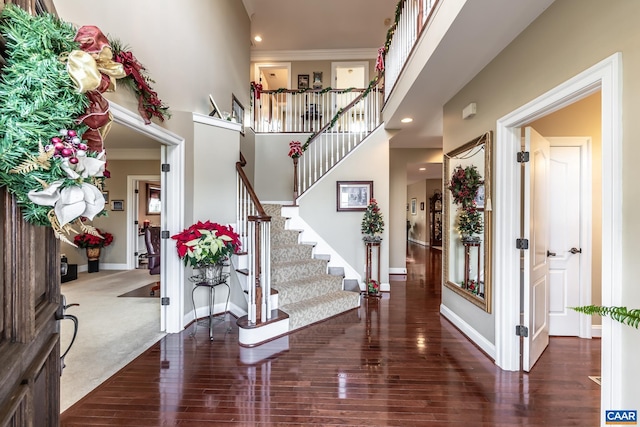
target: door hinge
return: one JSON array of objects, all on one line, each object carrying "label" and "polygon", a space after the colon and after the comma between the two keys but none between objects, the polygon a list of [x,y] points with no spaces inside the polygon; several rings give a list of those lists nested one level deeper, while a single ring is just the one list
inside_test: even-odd
[{"label": "door hinge", "polygon": [[161,237],[162,239],[166,239],[170,238],[170,232],[166,230],[163,230],[161,233]]},{"label": "door hinge", "polygon": [[170,170],[170,164],[162,164],[161,167],[161,171],[164,172],[169,172]]},{"label": "door hinge", "polygon": [[137,189],[134,190],[135,194],[139,194],[139,190]]},{"label": "door hinge", "polygon": [[137,257],[139,254],[139,252],[135,251],[134,253],[134,257],[135,255]]},{"label": "door hinge", "polygon": [[134,225],[138,225],[139,223],[136,219],[134,222]]},{"label": "door hinge", "polygon": [[168,297],[162,297],[161,300],[161,304],[162,306],[166,306],[170,305],[170,298]]},{"label": "door hinge", "polygon": [[530,153],[525,151],[522,151],[517,153],[517,162],[520,163],[524,163],[529,162],[530,157]]},{"label": "door hinge", "polygon": [[527,239],[520,238],[516,239],[516,248],[522,250],[527,250],[529,247],[529,243],[528,239]]},{"label": "door hinge", "polygon": [[516,336],[524,337],[528,337],[528,329],[526,326],[522,325],[516,325]]}]

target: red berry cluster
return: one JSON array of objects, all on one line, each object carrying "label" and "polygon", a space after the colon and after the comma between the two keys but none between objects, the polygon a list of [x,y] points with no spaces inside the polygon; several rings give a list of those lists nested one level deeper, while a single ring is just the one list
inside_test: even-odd
[{"label": "red berry cluster", "polygon": [[49,152],[54,149],[53,157],[67,159],[70,164],[77,164],[79,155],[81,157],[86,155],[87,145],[83,143],[75,130],[60,129],[60,136],[52,137],[49,144],[45,147],[45,151]]}]

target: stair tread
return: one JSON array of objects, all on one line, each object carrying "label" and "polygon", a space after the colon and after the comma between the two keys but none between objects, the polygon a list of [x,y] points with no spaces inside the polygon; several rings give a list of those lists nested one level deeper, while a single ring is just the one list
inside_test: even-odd
[{"label": "stair tread", "polygon": [[303,277],[288,281],[278,283],[272,285],[273,288],[278,289],[283,289],[289,287],[293,287],[306,285],[312,283],[319,281],[324,281],[328,280],[335,281],[339,283],[342,281],[338,276],[323,274],[321,275],[316,275]]}]

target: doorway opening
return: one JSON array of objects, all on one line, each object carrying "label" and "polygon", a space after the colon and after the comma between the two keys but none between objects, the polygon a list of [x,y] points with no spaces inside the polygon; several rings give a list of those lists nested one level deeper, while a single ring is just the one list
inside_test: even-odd
[{"label": "doorway opening", "polygon": [[[520,366],[520,338],[513,333],[515,325],[520,325],[520,290],[509,284],[520,282],[520,250],[513,244],[520,236],[520,200],[521,180],[519,175],[520,167],[514,160],[521,147],[521,127],[601,90],[602,150],[601,166],[602,170],[601,194],[602,200],[601,214],[602,218],[602,305],[620,305],[621,261],[622,246],[621,225],[621,145],[621,54],[617,53],[510,113],[497,121],[496,156],[495,262],[496,280],[495,286],[496,348],[496,364],[506,370],[518,371]],[[618,402],[613,398],[619,395],[622,382],[619,324],[603,319],[601,345],[602,349],[601,374],[607,380],[602,382],[601,408],[618,407]]]}]

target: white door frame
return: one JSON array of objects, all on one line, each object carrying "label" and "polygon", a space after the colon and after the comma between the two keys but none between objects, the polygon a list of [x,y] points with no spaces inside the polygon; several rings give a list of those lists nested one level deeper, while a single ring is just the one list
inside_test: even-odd
[{"label": "white door frame", "polygon": [[[591,277],[592,241],[592,182],[593,178],[592,167],[592,141],[590,137],[547,137],[552,147],[579,147],[583,149],[580,160],[581,175],[580,180],[581,193],[580,206],[580,222],[579,229],[581,254],[579,270],[580,277],[579,288],[579,306],[592,305],[592,281]],[[581,316],[579,318],[579,338],[592,338],[592,316]],[[553,250],[558,248],[549,248]]]},{"label": "white door frame", "polygon": [[[137,232],[133,226],[139,215],[140,207],[138,203],[138,211],[134,211],[133,206],[136,206],[135,202],[139,195],[135,191],[137,187],[137,182],[142,181],[161,181],[161,175],[129,175],[127,178],[127,201],[129,208],[126,215],[127,221],[127,268],[131,270],[137,267],[135,260],[134,252],[137,247],[136,240],[139,238]],[[161,261],[164,261],[162,251],[161,253]],[[161,212],[161,223],[164,212]],[[165,198],[162,196],[161,200]]]},{"label": "white door frame", "polygon": [[[185,139],[153,123],[147,126],[139,115],[117,104],[110,102],[110,110],[116,123],[124,125],[161,143],[161,163],[167,163],[171,165],[171,179],[167,179],[167,173],[161,174],[161,183],[163,190],[163,208],[161,218],[161,224],[162,230],[167,230],[172,234],[179,232],[184,226],[184,201]],[[184,307],[184,267],[177,256],[162,256],[161,269],[162,282],[161,295],[170,298],[170,304],[161,306],[161,330],[170,333],[177,333],[183,329]],[[169,239],[161,239],[161,254],[167,254],[174,250]],[[171,199],[171,203],[165,202]],[[131,242],[127,243],[128,248]]]},{"label": "white door frame", "polygon": [[[276,68],[286,68],[288,76],[288,83],[287,88],[290,89],[292,88],[291,83],[292,85],[291,66],[291,62],[270,62],[266,63],[254,63],[254,81],[258,82],[260,77],[260,73],[261,69]],[[272,91],[279,88],[271,88]]]},{"label": "white door frame", "polygon": [[[520,291],[513,283],[520,283],[520,251],[515,248],[515,240],[520,237],[520,166],[515,161],[521,140],[520,127],[600,90],[602,99],[602,305],[622,306],[621,290],[622,274],[622,137],[622,54],[616,53],[537,98],[499,119],[496,124],[495,193],[494,215],[495,220],[494,273],[496,356],[496,364],[504,370],[519,371],[520,357],[520,338],[514,334],[515,326],[519,324]],[[602,321],[601,362],[602,385],[601,392],[601,410],[620,407],[622,401],[622,364],[621,345],[622,325],[604,317]]]}]

